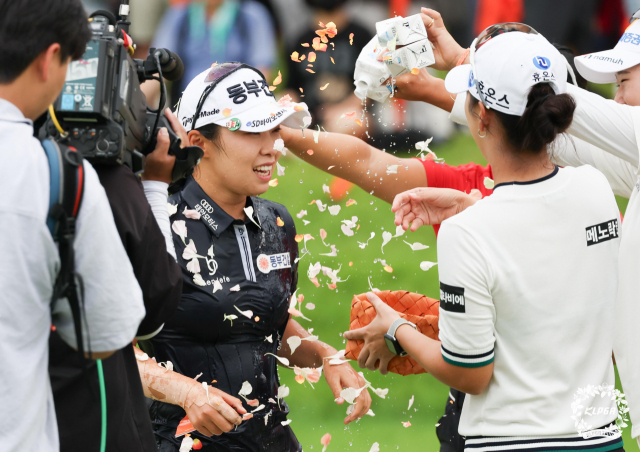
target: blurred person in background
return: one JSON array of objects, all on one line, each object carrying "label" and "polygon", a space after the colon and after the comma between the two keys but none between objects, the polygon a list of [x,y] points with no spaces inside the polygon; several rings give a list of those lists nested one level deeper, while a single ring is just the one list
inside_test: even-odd
[{"label": "blurred person in background", "polygon": [[276,59],[276,39],[274,23],[268,10],[263,4],[253,0],[204,0],[173,4],[167,9],[156,31],[151,47],[168,49],[180,55],[185,67],[184,77],[172,87],[172,102],[176,101],[190,80],[210,66],[212,62],[243,61],[263,71],[268,77]]},{"label": "blurred person in background", "polygon": [[[348,126],[337,124],[338,118],[345,112],[362,109],[362,103],[353,92],[353,73],[356,61],[361,50],[373,36],[368,30],[354,22],[346,8],[348,0],[306,0],[307,5],[311,8],[311,16],[308,21],[308,27],[303,33],[289,43],[287,60],[289,73],[288,86],[303,101],[307,104],[311,113],[326,130],[342,130],[346,127],[360,135],[364,130],[351,122]],[[335,45],[327,44],[325,52],[313,49],[313,40],[319,37],[315,31],[324,28],[320,22],[326,25],[333,21],[339,33],[330,41]],[[293,61],[290,56],[294,51],[307,57],[301,62]],[[309,73],[307,69],[313,70],[315,74]],[[319,88],[329,84],[325,90]],[[300,46],[307,43],[308,47]]]}]

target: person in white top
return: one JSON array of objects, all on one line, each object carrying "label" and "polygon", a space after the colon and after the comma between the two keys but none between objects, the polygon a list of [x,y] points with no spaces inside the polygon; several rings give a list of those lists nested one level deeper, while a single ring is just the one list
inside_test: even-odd
[{"label": "person in white top", "polygon": [[613,387],[615,381],[612,359],[615,299],[617,275],[619,213],[611,188],[603,175],[589,166],[561,169],[551,163],[546,149],[570,126],[575,105],[566,92],[566,68],[563,56],[547,41],[527,26],[491,30],[478,38],[473,65],[463,65],[450,72],[445,82],[450,93],[467,93],[466,116],[476,142],[492,168],[496,184],[493,195],[480,200],[450,189],[414,189],[395,198],[396,224],[415,230],[421,225],[440,221],[422,208],[421,191],[459,194],[467,199],[469,208],[443,222],[438,239],[440,290],[439,342],[420,334],[372,293],[368,295],[378,314],[369,327],[345,333],[345,338],[366,340],[358,361],[361,367],[385,371],[393,353],[407,352],[440,381],[468,394],[464,401],[459,430],[466,437],[465,450],[516,451],[544,447],[548,450],[621,450],[623,438],[613,422],[617,416],[615,399],[591,399],[594,414],[577,427],[572,415],[573,395],[591,385]]},{"label": "person in white top", "polygon": [[[33,121],[44,112],[61,91],[69,61],[81,57],[90,35],[86,14],[79,0],[12,0],[0,2],[0,119],[0,284],[0,359],[3,364],[0,373],[0,402],[3,408],[0,418],[0,448],[4,451],[34,450],[52,452],[59,451],[58,435],[50,383],[47,371],[49,334],[53,323],[62,338],[72,347],[77,348],[71,312],[66,299],[58,300],[52,313],[50,302],[60,263],[57,247],[46,225],[49,203],[49,170],[47,158],[39,141],[33,137]],[[145,313],[141,292],[115,226],[107,198],[91,165],[84,161],[84,194],[78,218],[74,244],[76,273],[83,278],[86,321],[83,331],[85,350],[91,349],[94,358],[104,358],[131,342]],[[8,17],[20,17],[20,23],[6,23]],[[8,46],[17,36],[21,37],[19,46]]]}]

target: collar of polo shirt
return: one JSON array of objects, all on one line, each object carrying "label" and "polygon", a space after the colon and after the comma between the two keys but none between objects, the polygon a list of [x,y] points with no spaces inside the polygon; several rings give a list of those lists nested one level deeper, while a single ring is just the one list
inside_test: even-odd
[{"label": "collar of polo shirt", "polygon": [[[234,223],[241,221],[235,219],[227,213],[221,208],[205,193],[192,176],[189,176],[181,193],[184,200],[191,209],[198,211],[201,215],[201,219],[217,237]],[[247,197],[245,209],[251,208],[252,213],[251,218],[247,212],[247,217],[244,222],[246,224],[253,223],[260,228],[261,221],[256,208],[251,197]]]},{"label": "collar of polo shirt", "polygon": [[[510,32],[493,37],[479,48],[475,55],[476,74],[479,80],[478,86],[482,91],[488,107],[506,114],[520,116],[525,112],[531,87],[539,83],[549,83],[556,94],[566,93],[567,77],[566,61],[556,48],[541,35],[518,32]],[[476,99],[480,100],[477,90],[471,64],[457,66],[449,72],[445,80],[445,88],[452,93],[462,93],[469,91]]]},{"label": "collar of polo shirt", "polygon": [[[213,123],[228,128],[233,131],[238,130],[250,132],[262,132],[271,130],[280,124],[294,128],[305,128],[310,122],[310,115],[306,104],[292,102],[287,99],[276,100],[265,79],[261,77],[259,73],[249,68],[241,68],[213,82],[206,81],[209,70],[204,71],[192,80],[183,93],[177,114],[178,118],[184,127],[189,130]],[[217,84],[204,101],[194,128],[192,122],[203,93],[212,82]]]}]

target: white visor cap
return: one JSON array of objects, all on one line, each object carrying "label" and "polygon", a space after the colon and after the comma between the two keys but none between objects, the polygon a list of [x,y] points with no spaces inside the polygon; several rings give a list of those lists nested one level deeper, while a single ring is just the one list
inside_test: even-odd
[{"label": "white visor cap", "polygon": [[[549,83],[556,94],[566,93],[567,68],[565,59],[552,44],[541,35],[518,32],[508,32],[493,38],[480,47],[476,52],[474,61],[479,84],[487,105],[492,109],[507,114],[521,116],[525,111],[531,87],[540,83]],[[452,69],[445,78],[445,86],[448,92],[459,94],[468,90],[477,100],[481,100],[478,94],[471,64],[466,64]]]},{"label": "white visor cap", "polygon": [[616,73],[640,64],[640,21],[636,20],[626,29],[616,46],[612,49],[600,52],[583,55],[575,58],[574,62],[579,73],[588,81],[599,84],[616,82]]},{"label": "white visor cap", "polygon": [[311,121],[311,116],[305,103],[297,103],[289,101],[287,96],[277,102],[267,83],[258,72],[248,68],[240,68],[221,80],[207,97],[196,120],[195,127],[192,127],[193,118],[202,95],[205,90],[212,82],[205,81],[210,69],[199,74],[192,80],[183,92],[177,114],[178,118],[187,131],[212,123],[233,130],[238,130],[250,132],[262,132],[270,130],[281,124],[293,128],[306,128]]}]

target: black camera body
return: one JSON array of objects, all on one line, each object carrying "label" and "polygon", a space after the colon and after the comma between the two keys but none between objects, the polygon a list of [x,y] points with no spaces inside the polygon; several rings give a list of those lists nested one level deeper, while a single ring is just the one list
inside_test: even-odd
[{"label": "black camera body", "polygon": [[[52,137],[63,144],[74,148],[93,164],[125,164],[135,172],[143,170],[144,156],[154,150],[158,127],[167,127],[171,141],[169,153],[177,156],[173,172],[173,181],[183,177],[197,164],[203,153],[199,147],[180,147],[181,140],[172,129],[161,108],[155,111],[148,108],[145,96],[140,87],[145,80],[159,80],[162,90],[160,105],[165,104],[166,90],[163,79],[176,80],[182,77],[184,68],[180,59],[176,54],[164,49],[150,49],[150,56],[145,60],[134,60],[129,53],[132,49],[131,40],[126,33],[129,23],[122,20],[117,22],[114,15],[106,11],[96,11],[89,20],[93,35],[82,58],[70,63],[62,92],[53,105],[54,115],[49,115],[39,134],[41,138]],[[56,124],[56,120],[65,132],[61,134]]]}]

